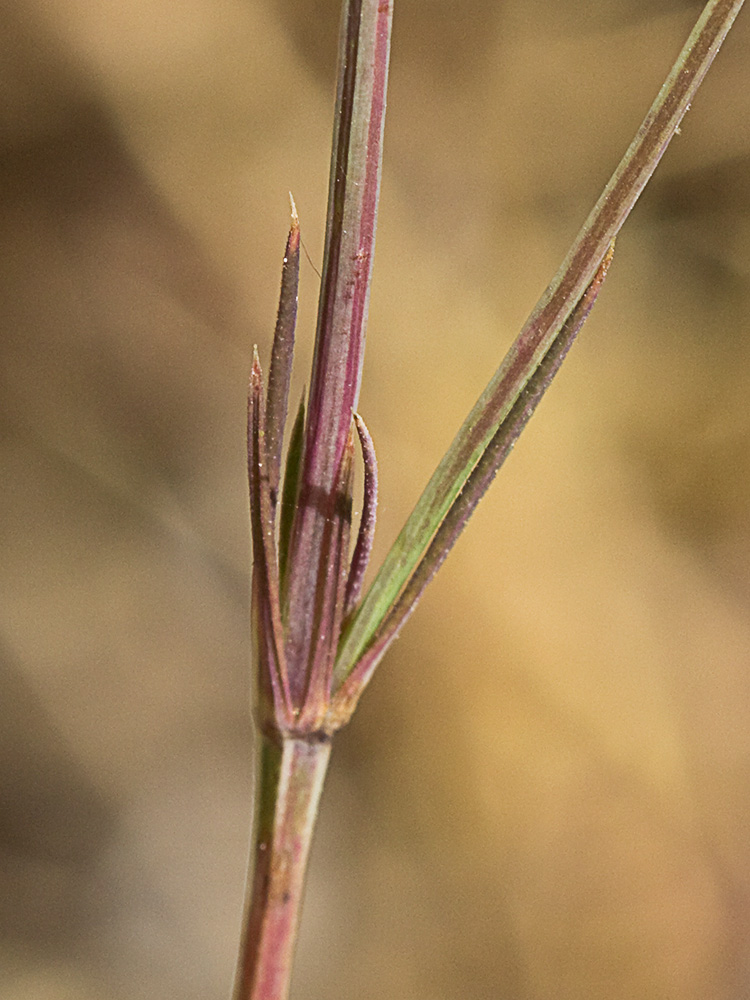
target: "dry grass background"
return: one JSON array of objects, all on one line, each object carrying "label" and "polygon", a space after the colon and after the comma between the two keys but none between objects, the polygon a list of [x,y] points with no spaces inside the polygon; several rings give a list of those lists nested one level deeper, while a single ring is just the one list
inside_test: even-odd
[{"label": "dry grass background", "polygon": [[[291,187],[313,261],[322,247],[338,0],[16,0],[0,10],[1,471],[0,992],[4,1000],[206,1000],[228,996],[237,941],[249,821],[252,735],[248,717],[247,524],[243,458],[244,395],[252,342],[268,353]],[[293,997],[425,1000],[742,1000],[750,989],[750,620],[750,61],[750,14],[745,10],[657,177],[625,231],[605,293],[557,383],[336,747],[314,856]],[[456,428],[551,275],[643,115],[699,9],[683,0],[427,0],[398,0],[381,219],[362,406],[380,453],[383,498],[377,550],[382,555]],[[310,358],[317,276],[305,266],[297,378],[300,389]]]}]

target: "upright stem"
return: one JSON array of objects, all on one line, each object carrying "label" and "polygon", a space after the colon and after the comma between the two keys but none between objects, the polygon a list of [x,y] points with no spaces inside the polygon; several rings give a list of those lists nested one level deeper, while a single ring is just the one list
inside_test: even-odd
[{"label": "upright stem", "polygon": [[322,648],[333,658],[339,637],[332,628],[334,589],[321,600],[320,585],[337,561],[337,554],[327,551],[327,540],[337,535],[329,527],[340,519],[336,486],[352,426],[352,412],[356,410],[360,386],[378,206],[393,0],[343,0],[338,82],[322,282],[299,493],[292,531],[285,613],[286,645],[292,699],[300,704],[313,663]]},{"label": "upright stem", "polygon": [[307,864],[317,810],[330,755],[330,742],[292,738],[275,739],[263,734],[258,792],[259,810],[253,845],[254,867],[234,992],[234,1000],[287,1000]]}]

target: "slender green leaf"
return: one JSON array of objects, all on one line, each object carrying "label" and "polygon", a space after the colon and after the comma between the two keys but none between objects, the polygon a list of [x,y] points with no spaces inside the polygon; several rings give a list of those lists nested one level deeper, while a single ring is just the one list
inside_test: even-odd
[{"label": "slender green leaf", "polygon": [[607,274],[614,250],[613,242],[595,277],[549,350],[495,434],[438,528],[425,554],[354,669],[346,678],[335,677],[344,683],[338,693],[334,713],[351,712],[379,662],[414,610],[423,592],[448,555],[505,459],[509,454],[551,383],[594,305]]},{"label": "slender green leaf", "polygon": [[351,672],[401,592],[461,489],[532,375],[539,366],[604,259],[607,249],[620,229],[671,140],[744,0],[710,0],[632,143],[573,244],[557,274],[541,298],[503,362],[460,429],[393,546],[342,639],[335,676],[341,680]]}]

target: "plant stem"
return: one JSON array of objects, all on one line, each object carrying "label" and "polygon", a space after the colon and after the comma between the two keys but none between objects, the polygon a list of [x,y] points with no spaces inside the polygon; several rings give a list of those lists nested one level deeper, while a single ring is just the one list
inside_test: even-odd
[{"label": "plant stem", "polygon": [[343,0],[339,63],[339,77],[335,116],[323,272],[299,491],[291,536],[287,591],[285,596],[286,648],[292,698],[297,705],[302,701],[313,662],[323,646],[333,661],[339,636],[333,630],[332,588],[329,599],[321,599],[320,583],[339,556],[326,550],[327,539],[336,537],[329,526],[338,519],[336,485],[349,437],[360,388],[379,195],[393,0]]},{"label": "plant stem", "polygon": [[295,941],[304,887],[304,880],[317,810],[330,755],[330,741],[272,737],[264,734],[261,738],[259,788],[255,798],[260,802],[253,846],[254,866],[245,926],[233,996],[235,1000],[284,1000],[288,995]]}]

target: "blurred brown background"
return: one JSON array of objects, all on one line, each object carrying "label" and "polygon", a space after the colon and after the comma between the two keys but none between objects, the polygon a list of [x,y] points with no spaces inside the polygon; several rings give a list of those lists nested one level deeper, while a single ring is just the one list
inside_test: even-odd
[{"label": "blurred brown background", "polygon": [[[311,259],[320,265],[339,0],[6,0],[0,11],[0,372],[0,535],[0,994],[4,1000],[219,1000],[229,994],[237,942],[250,815],[252,733],[248,714],[247,523],[243,457],[244,395],[253,341],[267,358],[287,219],[287,189],[294,190]],[[554,388],[336,747],[315,849],[293,997],[437,1000],[740,1000],[750,992],[750,405],[750,12],[745,10],[650,189],[627,226],[604,294]],[[649,105],[700,8],[684,0],[397,0],[381,218],[362,407],[379,449],[383,492],[377,554],[383,554],[458,425],[552,274]],[[296,379],[300,390],[309,365],[318,277],[305,263]]]}]

